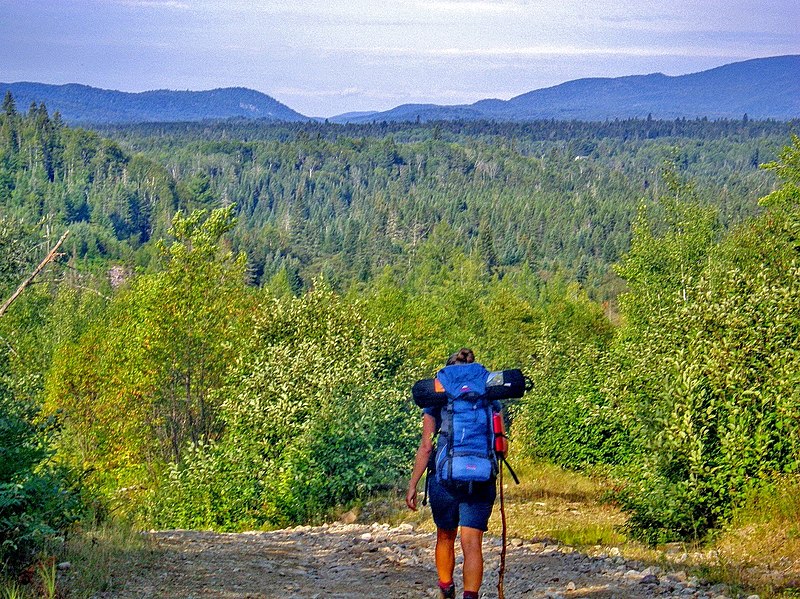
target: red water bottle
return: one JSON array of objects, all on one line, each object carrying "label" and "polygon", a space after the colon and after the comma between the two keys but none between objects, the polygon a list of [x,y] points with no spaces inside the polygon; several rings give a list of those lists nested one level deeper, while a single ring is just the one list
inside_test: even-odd
[{"label": "red water bottle", "polygon": [[493,412],[493,429],[495,438],[494,445],[495,452],[501,457],[505,457],[508,451],[508,439],[506,435],[504,422],[502,414],[499,412]]}]

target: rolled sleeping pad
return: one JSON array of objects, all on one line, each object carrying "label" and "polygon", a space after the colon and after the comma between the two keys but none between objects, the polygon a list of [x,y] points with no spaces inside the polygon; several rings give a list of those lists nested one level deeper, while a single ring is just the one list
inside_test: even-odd
[{"label": "rolled sleeping pad", "polygon": [[[516,398],[521,398],[525,392],[525,377],[520,369],[510,369],[491,373],[487,379],[486,396],[491,400],[500,400]],[[436,378],[419,380],[412,387],[412,396],[416,405],[422,408],[444,406],[447,402],[447,396],[443,388]]]},{"label": "rolled sleeping pad", "polygon": [[520,398],[526,393],[526,381],[525,377],[520,369],[509,369],[501,371],[492,372],[487,380],[487,396],[492,400],[498,400]]},{"label": "rolled sleeping pad", "polygon": [[416,382],[412,387],[412,396],[415,402],[420,408],[435,407],[446,405],[447,401],[447,394],[443,391],[437,391],[435,388],[436,379],[423,379]]}]

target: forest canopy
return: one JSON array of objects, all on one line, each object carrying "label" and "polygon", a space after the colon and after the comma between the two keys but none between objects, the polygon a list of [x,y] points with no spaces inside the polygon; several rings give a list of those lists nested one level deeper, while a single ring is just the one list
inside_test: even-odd
[{"label": "forest canopy", "polygon": [[789,135],[793,124],[749,121],[681,121],[381,124],[354,126],[244,122],[131,126],[95,131],[68,128],[41,104],[22,112],[7,95],[0,118],[0,289],[7,298],[68,228],[66,248],[0,318],[0,442],[6,459],[0,487],[4,565],[13,567],[32,555],[43,540],[94,510],[123,514],[142,525],[237,529],[321,521],[335,510],[402,487],[412,461],[420,414],[407,397],[413,381],[433,375],[453,349],[469,345],[490,369],[520,367],[535,385],[509,412],[515,446],[522,455],[576,469],[602,469],[621,480],[616,498],[628,512],[630,533],[651,542],[700,538],[727,522],[751,491],[798,472],[800,296],[798,243],[800,140]]}]

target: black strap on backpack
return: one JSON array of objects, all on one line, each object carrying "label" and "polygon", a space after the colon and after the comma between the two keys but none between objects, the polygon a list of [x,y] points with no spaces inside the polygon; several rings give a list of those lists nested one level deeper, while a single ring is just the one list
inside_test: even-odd
[{"label": "black strap on backpack", "polygon": [[[434,442],[428,461],[425,479],[422,505],[426,507],[428,499],[429,487],[431,477],[435,475],[436,446]],[[438,437],[438,430],[436,434]]]},{"label": "black strap on backpack", "polygon": [[504,464],[508,470],[514,480],[515,484],[519,485],[520,481],[509,463],[504,456],[498,455],[498,459],[501,463],[499,468],[502,469],[502,465]]}]

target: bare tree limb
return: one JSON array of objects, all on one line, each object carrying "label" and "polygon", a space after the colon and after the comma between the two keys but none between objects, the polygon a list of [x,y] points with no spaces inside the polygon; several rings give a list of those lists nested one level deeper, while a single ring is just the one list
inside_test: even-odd
[{"label": "bare tree limb", "polygon": [[57,251],[65,240],[69,233],[67,229],[46,257],[37,267],[33,272],[17,289],[5,302],[0,309],[0,317],[4,314],[10,306],[33,280],[56,255]]}]

